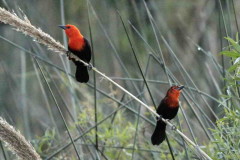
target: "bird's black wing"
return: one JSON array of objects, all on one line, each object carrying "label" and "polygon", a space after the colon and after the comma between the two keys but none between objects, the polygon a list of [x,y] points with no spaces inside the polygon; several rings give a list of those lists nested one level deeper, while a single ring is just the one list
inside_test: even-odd
[{"label": "bird's black wing", "polygon": [[84,53],[85,56],[84,57],[86,62],[88,62],[89,63],[91,59],[91,48],[87,39],[84,38],[85,45],[84,50],[85,55]]},{"label": "bird's black wing", "polygon": [[70,49],[72,48],[68,46],[68,50],[73,53],[73,54],[77,56],[82,60],[88,63],[90,62],[91,58],[91,48],[88,41],[86,41],[88,40],[84,38],[84,43],[85,43],[84,47],[80,50],[76,50]]},{"label": "bird's black wing", "polygon": [[157,113],[160,115],[163,115],[165,113],[166,103],[165,105],[165,100],[163,99],[160,103],[157,109]]}]

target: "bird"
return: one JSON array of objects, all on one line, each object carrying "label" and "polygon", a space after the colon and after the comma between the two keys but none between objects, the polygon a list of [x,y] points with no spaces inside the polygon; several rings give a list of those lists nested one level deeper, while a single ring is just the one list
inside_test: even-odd
[{"label": "bird", "polygon": [[[161,101],[157,109],[157,112],[160,116],[161,117],[167,120],[170,120],[174,118],[177,114],[179,107],[179,99],[181,91],[184,87],[185,86],[173,86],[167,91],[166,95]],[[151,137],[151,141],[153,145],[159,145],[165,140],[166,136],[165,129],[166,131],[166,123],[161,120],[162,119],[157,117],[157,124],[153,133]]]},{"label": "bird", "polygon": [[[89,63],[91,59],[91,48],[87,39],[82,35],[80,31],[76,26],[69,24],[65,25],[59,25],[60,28],[64,29],[65,32],[68,38],[68,52],[72,53],[85,62]],[[89,80],[88,68],[81,62],[74,60],[76,59],[69,58],[69,60],[72,60],[76,66],[76,70],[75,75],[76,80],[81,83],[87,83]]]}]

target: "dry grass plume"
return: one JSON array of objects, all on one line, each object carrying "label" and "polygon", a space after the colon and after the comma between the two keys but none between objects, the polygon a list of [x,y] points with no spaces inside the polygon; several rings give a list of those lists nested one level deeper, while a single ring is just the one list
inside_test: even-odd
[{"label": "dry grass plume", "polygon": [[14,153],[21,159],[26,160],[41,160],[40,156],[37,153],[31,144],[22,136],[20,132],[15,130],[14,127],[9,124],[1,117],[0,118],[0,139],[6,143],[8,148]]}]

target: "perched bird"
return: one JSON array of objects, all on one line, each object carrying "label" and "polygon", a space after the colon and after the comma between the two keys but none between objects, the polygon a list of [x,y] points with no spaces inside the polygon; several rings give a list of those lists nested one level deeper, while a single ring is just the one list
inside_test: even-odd
[{"label": "perched bird", "polygon": [[[157,112],[162,118],[170,120],[174,118],[177,114],[179,107],[179,98],[181,91],[184,87],[185,86],[172,86],[167,92],[166,96],[164,98],[160,103],[160,104],[157,109]],[[165,129],[166,131],[166,123],[164,123],[161,119],[157,119],[157,124],[153,134],[151,138],[151,141],[153,145],[158,145],[162,143],[165,140],[166,136]]]},{"label": "perched bird", "polygon": [[[91,50],[90,46],[88,42],[84,37],[76,26],[72,25],[59,25],[60,28],[64,29],[66,34],[68,38],[68,50],[72,53],[74,54],[82,60],[88,63],[90,62],[91,58]],[[88,68],[82,63],[73,59],[68,58],[71,60],[75,63],[76,67],[76,71],[75,76],[77,81],[81,83],[87,83],[89,80]]]}]

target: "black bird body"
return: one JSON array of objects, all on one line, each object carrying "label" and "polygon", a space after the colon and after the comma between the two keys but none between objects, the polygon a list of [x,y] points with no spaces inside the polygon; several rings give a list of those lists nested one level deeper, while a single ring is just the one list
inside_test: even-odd
[{"label": "black bird body", "polygon": [[[179,107],[179,101],[180,91],[183,87],[184,86],[179,87],[177,86],[173,86],[168,90],[167,94],[164,98],[160,103],[157,109],[157,112],[162,118],[170,120],[174,118],[177,114]],[[166,125],[162,120],[158,119],[157,122],[157,124],[153,134],[151,138],[151,141],[153,145],[158,145],[162,143],[165,140],[166,136],[165,129],[166,131]]]},{"label": "black bird body", "polygon": [[[89,63],[91,59],[91,48],[88,41],[86,40],[88,39],[82,38],[85,40],[83,41],[84,45],[83,48],[80,50],[76,50],[72,49],[69,45],[68,47],[68,50],[75,55],[85,62]],[[78,61],[75,61],[73,58],[72,60],[76,66],[76,72],[75,74],[76,80],[82,83],[85,83],[89,81],[89,76],[87,68],[84,64]]]},{"label": "black bird body", "polygon": [[172,119],[176,116],[179,108],[179,104],[173,107],[169,107],[169,106],[166,99],[168,98],[166,96],[161,102],[157,109],[157,113],[160,115],[162,115],[162,118],[171,120]]}]

